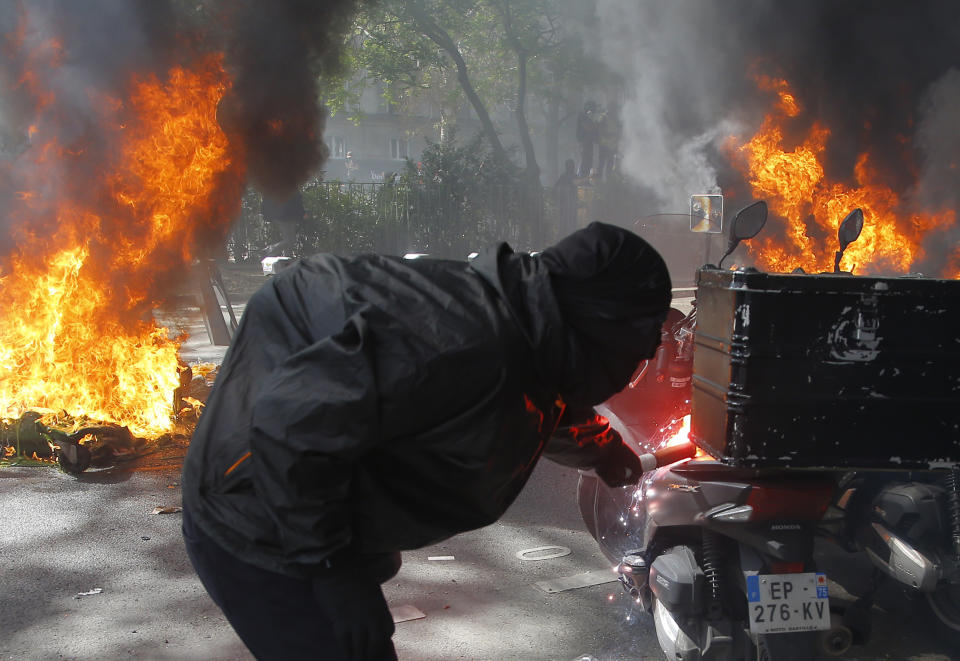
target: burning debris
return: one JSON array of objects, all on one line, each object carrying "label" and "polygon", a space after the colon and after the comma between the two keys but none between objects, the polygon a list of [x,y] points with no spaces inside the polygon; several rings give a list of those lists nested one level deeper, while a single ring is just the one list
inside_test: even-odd
[{"label": "burning debris", "polygon": [[[178,341],[153,322],[149,312],[161,301],[164,278],[175,278],[193,253],[200,217],[210,214],[225,226],[229,220],[218,207],[226,194],[239,196],[242,171],[215,120],[217,103],[228,86],[219,60],[205,57],[196,63],[196,69],[172,68],[165,81],[154,77],[131,80],[130,98],[121,105],[106,105],[99,130],[119,149],[108,164],[93,162],[85,181],[55,183],[60,165],[78,171],[90,157],[84,145],[67,148],[39,127],[32,140],[37,147],[22,154],[26,166],[16,172],[21,194],[10,210],[17,247],[4,261],[0,294],[7,303],[0,313],[0,400],[3,417],[13,417],[32,407],[68,411],[73,415],[126,426],[139,435],[155,436],[171,430],[170,394],[177,387]],[[45,223],[55,218],[58,226],[52,236],[35,230],[38,216]]]},{"label": "burning debris", "polygon": [[30,410],[15,420],[0,422],[0,444],[3,448],[3,455],[12,458],[29,457],[38,462],[58,463],[68,473],[81,473],[92,465],[102,467],[139,456],[144,451],[145,439],[135,437],[127,427],[105,424],[92,424],[87,420],[79,420],[65,414],[48,413],[44,414]]},{"label": "burning debris", "polygon": [[153,321],[151,312],[167,294],[170,281],[177,281],[211,235],[224,235],[242,190],[244,169],[237,147],[231,144],[217,122],[217,107],[230,85],[221,55],[197,54],[162,70],[113,71],[109,80],[90,80],[81,105],[63,82],[64,68],[76,52],[84,53],[83,34],[73,31],[53,35],[47,16],[34,8],[21,8],[16,29],[6,35],[6,47],[20,56],[14,91],[33,101],[29,145],[0,171],[4,188],[13,192],[4,202],[11,248],[0,256],[0,294],[6,303],[0,315],[0,417],[17,418],[30,409],[67,411],[69,415],[127,428],[136,436],[155,437],[172,430],[169,395],[178,387],[178,340]]},{"label": "burning debris", "polygon": [[199,364],[193,366],[179,365],[180,386],[173,392],[173,406],[169,414],[174,424],[172,432],[149,438],[135,436],[127,426],[99,422],[86,417],[75,418],[66,412],[27,410],[18,419],[0,419],[0,457],[12,461],[25,457],[40,463],[57,463],[68,473],[79,474],[92,466],[102,468],[137,459],[177,438],[188,438],[197,421],[214,382],[219,365]]},{"label": "burning debris", "polygon": [[[157,1],[74,3],[9,3],[0,10],[0,131],[17,145],[0,164],[0,386],[0,407],[4,446],[45,458],[52,444],[74,469],[96,459],[96,447],[116,454],[137,449],[139,441],[159,438],[174,431],[177,416],[197,418],[205,392],[179,371],[178,349],[182,340],[154,321],[153,311],[189,273],[192,263],[213,256],[223,245],[248,180],[268,190],[292,189],[323,161],[322,120],[315,94],[316,59],[328,66],[335,41],[329,35],[343,24],[352,3],[259,2],[238,0],[213,9],[202,3],[186,10],[184,5]],[[58,412],[58,425],[47,422],[51,411]]]},{"label": "burning debris", "polygon": [[182,365],[180,369],[180,385],[173,393],[173,409],[176,419],[185,424],[196,423],[215,381],[219,366],[207,363],[191,366]]}]

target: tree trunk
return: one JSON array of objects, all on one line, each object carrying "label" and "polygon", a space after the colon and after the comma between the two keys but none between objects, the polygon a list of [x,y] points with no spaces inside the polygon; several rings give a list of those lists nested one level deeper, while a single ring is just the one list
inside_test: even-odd
[{"label": "tree trunk", "polygon": [[535,150],[525,114],[525,103],[527,78],[526,71],[528,57],[522,48],[517,43],[515,47],[518,58],[518,82],[517,103],[515,113],[519,133],[524,150],[526,165],[525,178],[530,185],[540,184],[540,169],[537,162]]},{"label": "tree trunk", "polygon": [[546,133],[545,138],[546,144],[545,169],[547,176],[548,184],[556,181],[560,174],[561,168],[559,153],[560,106],[559,96],[551,95],[548,99],[548,105],[546,111]]},{"label": "tree trunk", "polygon": [[544,235],[543,228],[543,198],[539,167],[525,111],[526,97],[528,52],[512,28],[512,18],[508,7],[505,3],[501,8],[501,12],[508,40],[517,57],[518,69],[516,106],[514,112],[517,123],[519,135],[524,152],[526,166],[523,174],[522,199],[522,212],[528,232],[526,239],[534,248],[542,248]]},{"label": "tree trunk", "polygon": [[469,101],[477,114],[485,136],[490,144],[495,156],[499,159],[508,160],[507,154],[499,138],[498,134],[483,102],[470,81],[468,69],[465,60],[451,37],[432,19],[423,6],[416,2],[409,2],[406,6],[417,25],[418,29],[447,53],[455,63],[457,70],[458,81]]}]

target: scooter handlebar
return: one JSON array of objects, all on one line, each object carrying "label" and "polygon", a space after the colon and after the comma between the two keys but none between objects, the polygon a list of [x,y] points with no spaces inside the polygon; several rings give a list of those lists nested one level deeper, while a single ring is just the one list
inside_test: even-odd
[{"label": "scooter handlebar", "polygon": [[644,454],[639,457],[642,467],[644,473],[660,467],[672,464],[685,459],[695,457],[697,449],[695,444],[691,442],[687,442],[682,444],[666,447],[651,453]]}]

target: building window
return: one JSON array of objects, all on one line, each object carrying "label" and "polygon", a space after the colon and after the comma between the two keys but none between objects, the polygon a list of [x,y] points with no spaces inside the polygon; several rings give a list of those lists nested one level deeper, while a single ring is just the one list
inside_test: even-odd
[{"label": "building window", "polygon": [[409,142],[407,139],[399,138],[391,138],[391,157],[396,160],[406,160],[409,156]]},{"label": "building window", "polygon": [[330,151],[330,158],[337,158],[341,159],[345,157],[346,150],[345,147],[345,141],[343,137],[339,136],[331,136],[329,139],[328,147]]}]

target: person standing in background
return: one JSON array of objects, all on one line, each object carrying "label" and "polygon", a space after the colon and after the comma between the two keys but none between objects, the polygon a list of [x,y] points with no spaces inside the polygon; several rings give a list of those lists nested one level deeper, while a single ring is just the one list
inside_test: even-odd
[{"label": "person standing in background", "polygon": [[621,132],[621,126],[618,106],[614,105],[601,115],[598,127],[598,169],[597,176],[599,180],[605,180],[615,168]]},{"label": "person standing in background", "polygon": [[599,129],[596,119],[596,104],[592,101],[587,101],[584,105],[583,111],[577,117],[576,135],[580,150],[581,159],[578,173],[580,177],[588,177],[592,171],[595,147],[599,137]]}]

